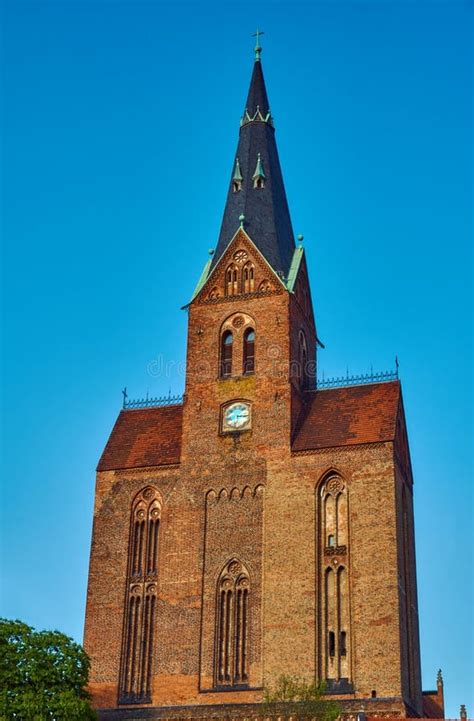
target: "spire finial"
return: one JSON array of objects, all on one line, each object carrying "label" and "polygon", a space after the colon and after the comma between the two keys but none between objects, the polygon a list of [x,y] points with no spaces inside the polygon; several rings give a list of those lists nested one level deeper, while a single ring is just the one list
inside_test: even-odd
[{"label": "spire finial", "polygon": [[256,37],[256,43],[254,51],[255,51],[255,60],[256,62],[260,61],[260,56],[262,48],[261,47],[259,41],[260,36],[265,33],[257,28],[256,32],[252,34],[252,37]]}]

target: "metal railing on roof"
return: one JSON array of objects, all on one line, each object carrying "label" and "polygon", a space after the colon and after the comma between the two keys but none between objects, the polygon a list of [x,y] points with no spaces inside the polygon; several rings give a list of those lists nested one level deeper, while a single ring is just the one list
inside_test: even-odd
[{"label": "metal railing on roof", "polygon": [[[375,383],[395,381],[399,379],[398,366],[397,360],[395,370],[382,372],[371,372],[367,374],[351,375],[347,372],[345,376],[326,378],[324,376],[316,381],[316,390],[363,385]],[[154,407],[159,407],[182,404],[184,400],[184,395],[178,394],[172,396],[170,391],[168,396],[156,397],[149,397],[147,392],[146,397],[141,399],[129,399],[126,388],[122,390],[123,398],[123,409],[127,410]]]},{"label": "metal railing on roof", "polygon": [[398,362],[395,370],[383,372],[371,372],[367,374],[352,375],[346,374],[346,376],[327,378],[323,377],[317,380],[316,386],[317,390],[333,388],[353,386],[392,381],[398,380]]},{"label": "metal railing on roof", "polygon": [[156,397],[149,397],[147,392],[146,398],[140,399],[129,399],[126,388],[122,391],[123,397],[123,409],[129,410],[130,409],[136,409],[152,407],[160,407],[172,405],[182,404],[184,396],[179,394],[175,395],[171,395],[171,391],[168,396]]}]

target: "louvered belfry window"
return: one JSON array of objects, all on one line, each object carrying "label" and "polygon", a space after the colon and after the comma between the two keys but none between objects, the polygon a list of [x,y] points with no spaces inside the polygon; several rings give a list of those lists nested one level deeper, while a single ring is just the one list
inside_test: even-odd
[{"label": "louvered belfry window", "polygon": [[242,563],[236,559],[232,559],[225,567],[220,575],[217,585],[216,614],[215,673],[215,686],[240,686],[248,684],[249,634],[249,616],[250,584],[249,575]]},{"label": "louvered belfry window", "polygon": [[148,486],[137,496],[132,507],[129,544],[125,612],[121,664],[119,703],[151,703],[152,667],[157,591],[159,536],[161,505],[156,490]]}]

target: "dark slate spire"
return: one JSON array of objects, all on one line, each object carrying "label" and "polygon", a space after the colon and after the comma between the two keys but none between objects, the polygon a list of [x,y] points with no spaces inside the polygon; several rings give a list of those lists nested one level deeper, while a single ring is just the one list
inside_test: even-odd
[{"label": "dark slate spire", "polygon": [[244,117],[246,112],[252,117],[254,116],[258,108],[264,117],[270,112],[269,104],[260,60],[256,59],[254,66],[246,104],[244,111]]},{"label": "dark slate spire", "polygon": [[[245,218],[244,229],[276,272],[287,278],[295,246],[294,238],[274,134],[274,129],[260,59],[260,49],[257,41],[256,56],[247,101],[241,123],[238,147],[232,163],[232,174],[218,242],[212,265],[216,264],[239,227],[239,219],[242,214]],[[236,181],[235,174],[236,167],[243,179]]]}]

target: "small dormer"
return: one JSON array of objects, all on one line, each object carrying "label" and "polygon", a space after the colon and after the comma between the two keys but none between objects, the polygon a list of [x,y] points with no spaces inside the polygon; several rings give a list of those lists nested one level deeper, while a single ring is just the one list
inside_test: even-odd
[{"label": "small dormer", "polygon": [[252,177],[253,183],[253,188],[264,188],[266,178],[260,153],[258,153],[256,166],[255,171]]},{"label": "small dormer", "polygon": [[232,181],[232,189],[234,193],[241,191],[243,178],[242,176],[239,159],[237,156],[236,160],[233,178]]}]

